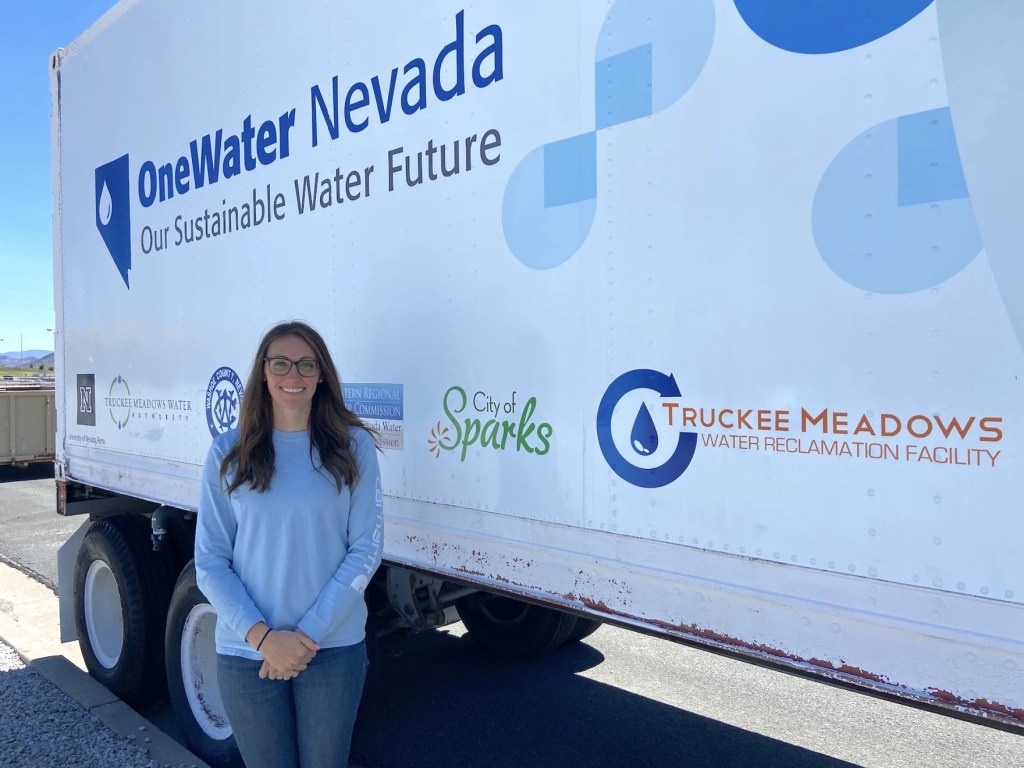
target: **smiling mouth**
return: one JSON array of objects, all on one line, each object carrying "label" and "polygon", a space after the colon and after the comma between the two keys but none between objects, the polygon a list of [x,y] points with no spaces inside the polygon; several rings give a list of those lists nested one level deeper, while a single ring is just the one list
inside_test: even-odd
[{"label": "smiling mouth", "polygon": [[287,388],[283,387],[280,389],[286,393],[293,394],[297,394],[303,392],[305,388]]}]

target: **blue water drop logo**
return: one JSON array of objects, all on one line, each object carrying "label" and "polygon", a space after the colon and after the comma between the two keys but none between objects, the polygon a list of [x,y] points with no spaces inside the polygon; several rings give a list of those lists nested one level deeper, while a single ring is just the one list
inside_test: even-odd
[{"label": "blue water drop logo", "polygon": [[639,410],[631,431],[631,444],[636,453],[646,456],[654,453],[658,446],[658,434],[652,417],[645,402]]},{"label": "blue water drop logo", "polygon": [[[673,482],[685,472],[694,456],[697,440],[696,432],[679,432],[670,457],[656,467],[640,467],[631,463],[619,450],[612,432],[612,418],[620,401],[631,393],[638,390],[652,391],[662,398],[680,399],[681,393],[674,376],[649,369],[635,369],[622,374],[611,383],[600,401],[596,416],[597,437],[600,450],[614,473],[631,484],[643,488],[660,488]],[[637,414],[630,438],[634,450],[641,455],[652,453],[658,446],[657,430],[645,404]]]}]

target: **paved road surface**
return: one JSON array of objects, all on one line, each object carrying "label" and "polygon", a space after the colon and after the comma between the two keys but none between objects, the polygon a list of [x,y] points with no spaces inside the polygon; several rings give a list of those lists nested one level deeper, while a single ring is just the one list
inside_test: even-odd
[{"label": "paved road surface", "polygon": [[56,591],[57,585],[56,551],[83,522],[83,517],[62,518],[56,514],[56,497],[52,463],[38,463],[23,469],[0,465],[0,559],[35,577],[39,581]]}]

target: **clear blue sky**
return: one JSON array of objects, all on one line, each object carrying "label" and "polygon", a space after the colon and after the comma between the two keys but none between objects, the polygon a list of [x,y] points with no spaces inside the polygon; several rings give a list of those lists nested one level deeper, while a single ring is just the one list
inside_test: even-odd
[{"label": "clear blue sky", "polygon": [[8,0],[4,3],[3,30],[0,34],[0,95],[3,104],[0,114],[0,222],[0,340],[0,353],[18,352],[23,339],[24,349],[53,349],[53,336],[47,329],[55,326],[53,287],[51,224],[52,204],[50,166],[50,103],[48,61],[53,50],[67,45],[116,4],[115,0]]}]

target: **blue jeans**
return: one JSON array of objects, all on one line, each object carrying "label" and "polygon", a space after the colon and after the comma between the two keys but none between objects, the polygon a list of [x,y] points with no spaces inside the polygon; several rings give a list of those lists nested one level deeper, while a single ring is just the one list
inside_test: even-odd
[{"label": "blue jeans", "polygon": [[239,657],[218,654],[218,681],[226,712],[243,759],[248,768],[347,768],[353,728],[368,666],[365,643],[357,645],[323,649],[317,653],[306,669],[290,681],[261,680],[258,675],[262,662]]}]

